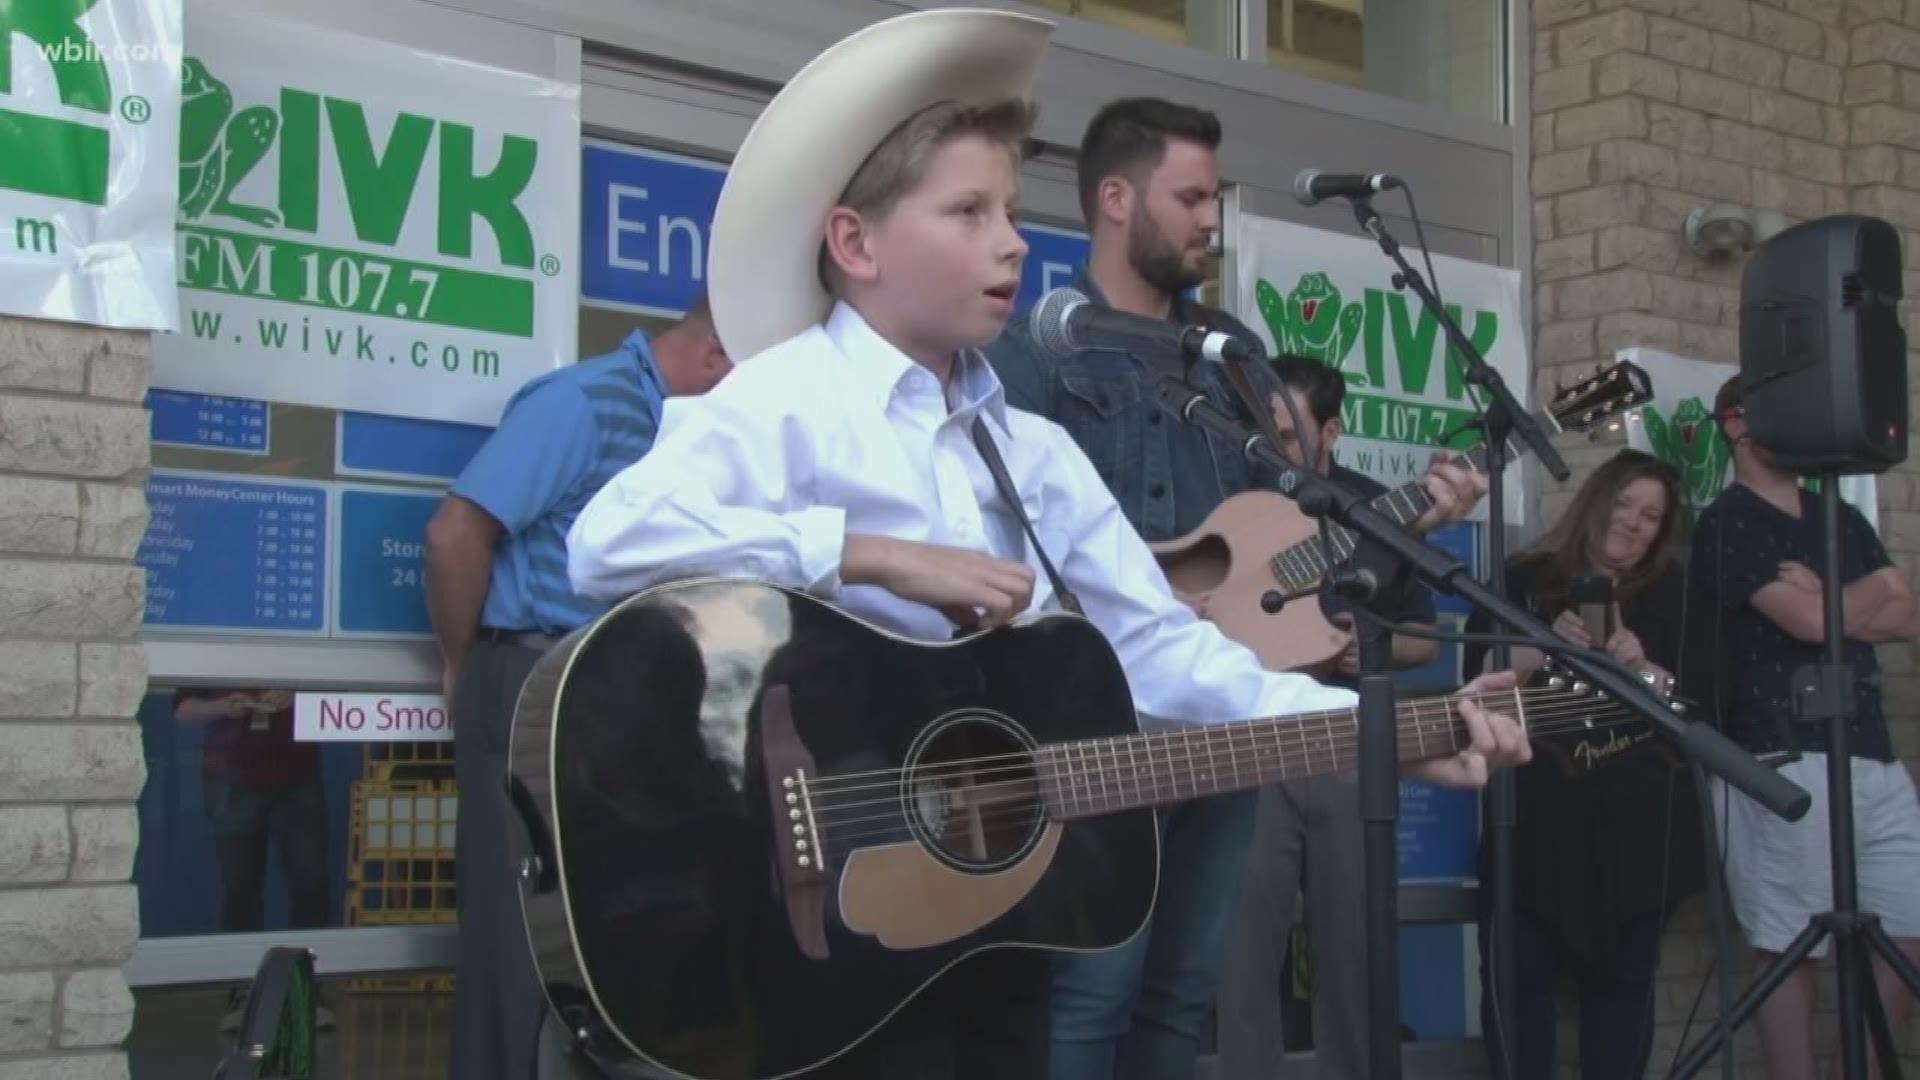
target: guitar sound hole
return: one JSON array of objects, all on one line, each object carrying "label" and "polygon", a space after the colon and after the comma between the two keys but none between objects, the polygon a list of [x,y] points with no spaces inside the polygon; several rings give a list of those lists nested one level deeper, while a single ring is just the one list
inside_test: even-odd
[{"label": "guitar sound hole", "polygon": [[1033,760],[1034,741],[1008,720],[988,714],[970,713],[951,716],[929,726],[909,752],[902,793],[905,815],[916,839],[945,863],[968,872],[990,872],[1008,867],[1027,853],[1040,838],[1045,822]]},{"label": "guitar sound hole", "polygon": [[1217,535],[1209,535],[1177,554],[1162,553],[1157,556],[1172,587],[1181,595],[1208,594],[1222,585],[1231,570],[1231,551],[1225,539]]}]

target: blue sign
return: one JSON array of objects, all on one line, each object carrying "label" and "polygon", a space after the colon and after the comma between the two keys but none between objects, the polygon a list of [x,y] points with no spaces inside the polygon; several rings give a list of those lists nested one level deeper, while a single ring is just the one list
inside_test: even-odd
[{"label": "blue sign", "polygon": [[1399,852],[1399,873],[1402,881],[1463,882],[1477,878],[1478,792],[1440,788],[1426,782],[1409,780],[1402,783],[1397,835]]},{"label": "blue sign", "polygon": [[425,526],[441,499],[436,495],[344,488],[340,496],[339,586],[337,630],[349,634],[431,634],[423,589]]},{"label": "blue sign", "polygon": [[1025,313],[1048,291],[1068,284],[1076,272],[1088,261],[1091,241],[1083,234],[1036,225],[1023,225],[1020,230],[1029,247],[1015,304],[1015,313]]},{"label": "blue sign", "polygon": [[[1478,1001],[1469,1001],[1466,993],[1469,949],[1465,926],[1457,924],[1401,926],[1398,955],[1400,968],[1401,1020],[1414,1042],[1457,1041],[1476,1033],[1477,1024],[1471,1023],[1470,1009],[1477,1011]],[[1470,960],[1477,968],[1478,958]]]},{"label": "blue sign", "polygon": [[253,454],[268,453],[269,425],[267,402],[156,389],[149,392],[145,403],[151,414],[151,438],[155,444]]},{"label": "blue sign", "polygon": [[347,475],[361,475],[452,482],[493,432],[484,426],[341,411],[338,420],[336,473]]},{"label": "blue sign", "polygon": [[707,241],[715,208],[726,174],[723,166],[654,151],[590,142],[583,146],[581,224],[581,294],[584,299],[676,312],[687,310],[704,287]]},{"label": "blue sign", "polygon": [[[582,148],[582,193],[581,292],[584,300],[669,312],[684,312],[704,288],[707,248],[713,214],[725,177],[725,166],[662,152],[590,141]],[[1065,284],[1086,259],[1091,244],[1082,233],[1025,224],[1019,229],[1030,246],[1014,310],[1022,313],[1047,290]]]},{"label": "blue sign", "polygon": [[146,624],[166,627],[308,633],[323,633],[326,626],[327,492],[324,486],[213,479],[174,473],[154,473],[146,485],[152,520],[137,556],[147,575]]}]

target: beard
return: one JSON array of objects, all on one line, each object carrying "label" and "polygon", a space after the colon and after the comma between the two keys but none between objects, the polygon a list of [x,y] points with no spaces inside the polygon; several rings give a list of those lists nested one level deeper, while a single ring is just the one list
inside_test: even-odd
[{"label": "beard", "polygon": [[1195,268],[1187,266],[1186,251],[1173,245],[1144,214],[1137,210],[1128,230],[1128,261],[1143,280],[1156,289],[1170,296],[1179,294],[1204,282],[1206,275],[1205,265]]}]

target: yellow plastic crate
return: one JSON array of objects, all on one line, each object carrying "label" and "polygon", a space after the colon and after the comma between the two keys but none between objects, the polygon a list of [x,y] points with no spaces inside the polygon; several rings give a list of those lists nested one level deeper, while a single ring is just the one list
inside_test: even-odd
[{"label": "yellow plastic crate", "polygon": [[377,742],[365,744],[363,757],[363,779],[382,782],[419,782],[428,781],[452,783],[454,776],[454,744],[450,742],[409,742],[392,743]]},{"label": "yellow plastic crate", "polygon": [[416,783],[363,780],[352,784],[346,895],[346,923],[351,926],[451,923],[456,919],[455,876],[455,834],[458,797],[451,783]]},{"label": "yellow plastic crate", "polygon": [[348,992],[355,994],[412,994],[416,995],[449,994],[453,993],[455,976],[451,973],[382,976],[353,979],[348,982]]},{"label": "yellow plastic crate", "polygon": [[339,1025],[336,1049],[325,1056],[337,1062],[337,1075],[358,1080],[416,1080],[421,1077],[445,1075],[447,1050],[452,1037],[453,999],[450,994],[428,993],[403,996],[385,992],[356,992],[351,989],[334,1004]]}]

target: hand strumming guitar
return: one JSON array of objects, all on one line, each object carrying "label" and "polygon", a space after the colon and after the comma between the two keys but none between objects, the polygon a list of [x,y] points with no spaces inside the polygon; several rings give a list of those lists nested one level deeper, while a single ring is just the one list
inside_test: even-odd
[{"label": "hand strumming guitar", "polygon": [[1007,623],[1030,606],[1035,580],[1033,570],[1023,563],[1000,559],[982,552],[927,543],[876,536],[849,535],[844,543],[841,576],[848,583],[876,585],[902,598],[941,610],[960,629],[986,629]]}]

